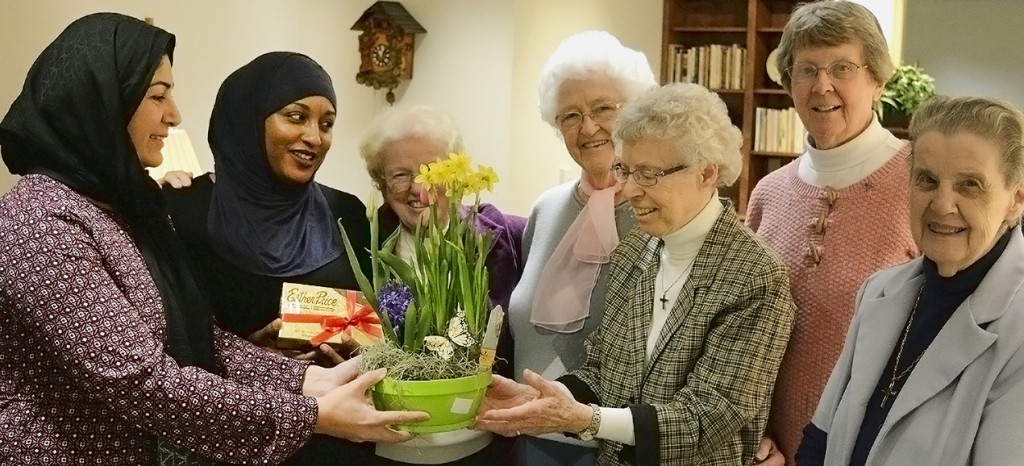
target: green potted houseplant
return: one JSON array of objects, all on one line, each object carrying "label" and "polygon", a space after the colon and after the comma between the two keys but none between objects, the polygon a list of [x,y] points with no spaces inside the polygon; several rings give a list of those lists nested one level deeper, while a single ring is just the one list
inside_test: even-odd
[{"label": "green potted houseplant", "polygon": [[880,118],[884,125],[888,127],[904,128],[908,127],[910,118],[915,110],[926,100],[934,96],[936,92],[934,79],[920,67],[915,65],[902,65],[897,68],[893,76],[886,84],[879,102],[878,110]]},{"label": "green potted houseplant", "polygon": [[[415,263],[406,263],[394,253],[398,230],[378,247],[378,228],[375,207],[371,201],[367,214],[371,221],[371,278],[362,273],[347,234],[340,225],[346,250],[361,290],[380,318],[385,338],[378,344],[362,349],[362,367],[364,371],[387,368],[389,375],[374,388],[373,395],[377,409],[427,411],[431,416],[430,421],[402,427],[413,433],[445,432],[466,427],[471,424],[490,380],[497,326],[501,320],[492,321],[488,304],[488,276],[485,262],[492,240],[489,233],[475,228],[480,192],[492,190],[497,177],[490,167],[471,168],[469,158],[463,154],[449,154],[448,158],[422,167],[415,181],[423,186],[421,198],[429,207],[429,219],[426,226],[416,230]],[[460,214],[461,200],[468,195],[476,196],[468,215]],[[439,209],[447,209],[447,219],[442,221]]]}]

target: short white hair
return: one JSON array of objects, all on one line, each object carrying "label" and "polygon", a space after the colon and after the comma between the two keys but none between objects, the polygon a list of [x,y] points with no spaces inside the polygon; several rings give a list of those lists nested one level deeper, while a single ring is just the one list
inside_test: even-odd
[{"label": "short white hair", "polygon": [[622,145],[647,140],[669,141],[680,161],[686,165],[701,167],[718,164],[718,186],[730,186],[738,179],[742,166],[742,133],[731,121],[725,104],[718,95],[701,86],[687,83],[676,83],[652,89],[627,102],[622,110],[612,135],[617,154],[621,155]]},{"label": "short white hair", "polygon": [[381,189],[385,186],[383,169],[384,163],[384,154],[389,144],[406,139],[420,137],[434,141],[446,151],[438,157],[444,158],[448,153],[465,151],[461,134],[451,119],[442,112],[427,106],[416,106],[404,109],[396,108],[388,109],[378,117],[374,121],[360,143],[360,155],[364,159],[369,176],[376,186]]},{"label": "short white hair", "polygon": [[623,46],[613,35],[602,31],[589,31],[574,35],[564,40],[548,59],[540,75],[538,87],[539,98],[538,105],[543,120],[557,129],[556,121],[559,89],[563,82],[569,79],[585,79],[600,75],[605,75],[614,81],[627,100],[657,84],[656,80],[646,57],[643,53]]}]

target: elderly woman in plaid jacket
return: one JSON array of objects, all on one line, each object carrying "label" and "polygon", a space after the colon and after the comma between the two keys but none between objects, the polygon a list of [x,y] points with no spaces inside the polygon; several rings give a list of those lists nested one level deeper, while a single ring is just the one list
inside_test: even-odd
[{"label": "elderly woman in plaid jacket", "polygon": [[726,106],[716,95],[697,85],[675,84],[651,90],[626,104],[613,133],[621,159],[612,167],[635,213],[638,228],[625,237],[613,253],[606,313],[599,329],[587,339],[587,364],[553,383],[527,370],[522,384],[495,376],[476,427],[507,435],[559,432],[602,441],[598,464],[660,464],[743,465],[752,462],[766,423],[775,378],[793,323],[793,309],[787,275],[779,258],[739,222],[729,201],[717,197],[717,187],[730,185],[739,177],[741,136],[728,117]]}]

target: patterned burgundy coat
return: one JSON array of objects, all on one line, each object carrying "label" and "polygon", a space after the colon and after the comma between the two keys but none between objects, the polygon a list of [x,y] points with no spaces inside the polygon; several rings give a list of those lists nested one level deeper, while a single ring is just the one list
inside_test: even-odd
[{"label": "patterned burgundy coat", "polygon": [[180,368],[164,350],[165,326],[160,295],[132,238],[115,219],[66,186],[42,175],[27,175],[0,200],[0,464],[116,464],[137,465],[153,463],[157,435],[219,462],[247,463],[280,462],[310,437],[318,414],[315,399],[298,395],[305,366],[261,350],[219,329],[215,334],[216,356],[223,369],[223,378],[194,367]]}]

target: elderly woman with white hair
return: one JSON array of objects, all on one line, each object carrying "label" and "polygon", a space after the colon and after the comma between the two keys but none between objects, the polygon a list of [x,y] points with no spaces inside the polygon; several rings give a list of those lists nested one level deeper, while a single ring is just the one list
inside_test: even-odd
[{"label": "elderly woman with white hair", "polygon": [[[557,130],[571,158],[582,169],[580,178],[550,189],[541,195],[531,211],[523,241],[523,253],[526,259],[523,277],[512,294],[508,317],[515,341],[515,373],[518,379],[527,368],[552,379],[583,366],[584,358],[583,339],[598,327],[603,313],[611,252],[621,238],[634,227],[634,220],[625,197],[611,170],[615,155],[611,135],[621,106],[631,98],[657,85],[645,55],[623,46],[617,39],[605,32],[585,32],[566,39],[550,57],[540,76],[539,105],[543,120]],[[521,460],[526,464],[591,464],[596,456],[596,442],[550,435],[542,437],[525,437],[519,440]]]},{"label": "elderly woman with white hair", "polygon": [[[448,116],[430,107],[417,106],[409,108],[388,110],[374,121],[360,144],[360,152],[372,181],[382,194],[385,201],[378,211],[381,241],[397,231],[396,253],[409,263],[415,261],[415,230],[427,221],[430,209],[421,200],[422,186],[414,180],[422,166],[465,150],[461,134]],[[489,433],[464,429],[453,432],[423,435],[402,444],[377,444],[377,464],[435,464],[486,465],[503,464],[512,445],[511,441],[500,439],[494,443]],[[489,275],[489,303],[508,309],[509,297],[521,274],[523,263],[520,252],[526,219],[502,213],[491,204],[482,203],[475,218],[476,228],[492,234],[492,246],[486,261]],[[500,374],[511,375],[512,342],[505,328],[497,350],[496,370]],[[437,209],[438,214],[447,215],[448,209]],[[468,215],[469,207],[464,207],[461,212]],[[449,202],[442,195],[438,202]]]},{"label": "elderly woman with white hair", "polygon": [[786,271],[780,259],[739,221],[729,201],[718,197],[716,188],[734,183],[741,167],[739,130],[731,123],[724,103],[714,93],[693,84],[675,84],[649,91],[626,104],[613,132],[621,158],[612,168],[639,227],[626,236],[612,254],[603,322],[587,339],[585,365],[553,382],[529,370],[525,374],[526,385],[497,377],[490,388],[476,427],[507,435],[553,433],[600,439],[599,464],[676,465],[744,465],[752,462],[767,420],[775,377],[792,328],[793,310]]}]

